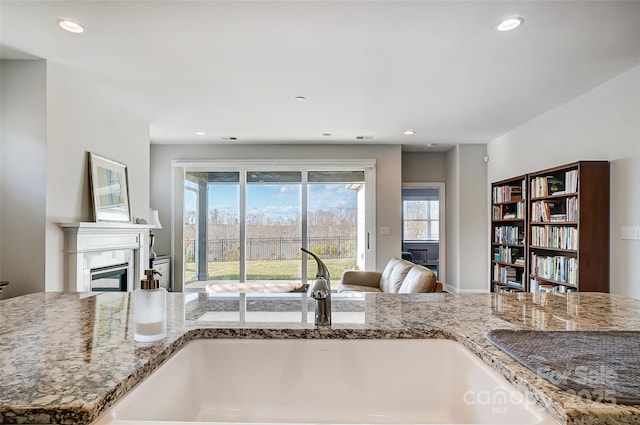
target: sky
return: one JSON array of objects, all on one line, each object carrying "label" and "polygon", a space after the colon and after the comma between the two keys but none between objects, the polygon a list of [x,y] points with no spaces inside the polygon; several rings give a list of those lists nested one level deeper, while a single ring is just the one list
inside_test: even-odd
[{"label": "sky", "polygon": [[[275,217],[294,216],[300,213],[301,184],[249,184],[247,188],[247,213],[252,214],[261,211],[267,216]],[[345,189],[346,183],[335,184],[309,184],[308,208],[310,212],[325,209],[349,208],[356,209],[356,191]],[[210,185],[209,190],[209,209],[217,209],[221,211],[233,211],[238,212],[239,194],[239,185]],[[195,195],[186,194],[185,199],[185,210],[195,211]]]}]

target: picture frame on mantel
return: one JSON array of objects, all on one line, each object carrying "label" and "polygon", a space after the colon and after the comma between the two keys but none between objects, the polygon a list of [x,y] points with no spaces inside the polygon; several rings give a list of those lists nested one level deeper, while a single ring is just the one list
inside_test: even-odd
[{"label": "picture frame on mantel", "polygon": [[128,187],[128,174],[126,165],[117,161],[89,152],[89,167],[90,183],[94,214],[94,220],[97,222],[121,222],[130,223],[131,221]]}]

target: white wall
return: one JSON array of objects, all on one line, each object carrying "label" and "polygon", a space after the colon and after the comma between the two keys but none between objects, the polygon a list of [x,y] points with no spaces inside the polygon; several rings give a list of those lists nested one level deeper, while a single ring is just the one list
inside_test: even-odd
[{"label": "white wall", "polygon": [[63,290],[64,241],[63,234],[57,222],[93,221],[88,174],[88,150],[126,164],[128,172],[130,206],[133,217],[148,218],[149,198],[149,124],[111,102],[61,65],[48,61],[47,68],[47,174],[46,286],[47,291]]},{"label": "white wall", "polygon": [[446,203],[447,260],[445,289],[452,292],[487,292],[489,288],[487,274],[488,262],[484,254],[489,242],[487,233],[488,224],[486,183],[487,179],[486,163],[483,161],[486,154],[486,145],[459,145],[446,153],[447,198]]},{"label": "white wall", "polygon": [[488,226],[489,218],[487,210],[488,196],[485,190],[487,179],[487,164],[484,159],[487,151],[486,145],[461,145],[459,152],[459,185],[460,261],[459,268],[461,292],[487,292],[490,284],[486,278],[489,266],[486,257],[482,254],[487,248],[490,242],[488,236]]},{"label": "white wall", "polygon": [[446,166],[446,154],[443,152],[402,152],[402,181],[406,183],[413,182],[445,182],[447,177]]},{"label": "white wall", "polygon": [[[611,160],[611,203],[610,238],[611,292],[640,299],[640,240],[621,240],[621,225],[640,225],[640,66],[607,82],[593,90],[555,109],[544,114],[488,144],[489,161],[488,174],[488,183],[509,177],[579,160]],[[487,262],[491,253],[485,251]]]},{"label": "white wall", "polygon": [[168,194],[172,183],[171,170],[171,161],[195,159],[201,160],[214,159],[218,160],[229,159],[324,159],[376,159],[376,228],[387,226],[393,228],[390,235],[377,235],[376,267],[381,270],[392,256],[400,256],[401,250],[401,146],[381,146],[332,145],[238,145],[234,146],[220,145],[165,145],[153,144],[151,148],[151,208],[159,210],[160,220],[164,228],[153,232],[157,235],[154,249],[156,253],[171,253],[171,230],[163,223],[171,223],[172,198]]},{"label": "white wall", "polygon": [[64,238],[58,222],[93,221],[88,174],[87,151],[92,151],[128,164],[130,204],[133,216],[148,218],[149,199],[149,127],[147,123],[115,105],[60,64],[42,61],[2,61],[2,206],[2,279],[11,281],[6,296],[14,296],[40,291],[64,291]]},{"label": "white wall", "polygon": [[0,176],[0,194],[2,201],[0,208],[0,278],[11,283],[3,293],[5,298],[44,290],[45,262],[45,210],[46,196],[45,192],[46,152],[46,62],[31,60],[9,61],[4,60],[0,62],[1,110],[2,120],[0,153],[1,157]]},{"label": "white wall", "polygon": [[459,287],[460,241],[459,216],[460,218],[459,203],[459,151],[460,147],[457,146],[447,152],[445,156],[446,162],[446,222],[446,235],[447,239],[446,248],[446,275],[445,290],[452,292],[459,292]]}]

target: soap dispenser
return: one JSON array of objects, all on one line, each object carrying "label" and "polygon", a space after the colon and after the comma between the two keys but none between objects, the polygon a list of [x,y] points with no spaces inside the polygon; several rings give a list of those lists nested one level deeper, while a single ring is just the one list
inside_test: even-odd
[{"label": "soap dispenser", "polygon": [[154,269],[147,269],[145,272],[146,279],[142,280],[140,289],[135,290],[133,294],[134,312],[134,340],[141,342],[152,342],[166,337],[166,290],[160,287],[158,279],[154,279],[154,274],[162,275]]}]

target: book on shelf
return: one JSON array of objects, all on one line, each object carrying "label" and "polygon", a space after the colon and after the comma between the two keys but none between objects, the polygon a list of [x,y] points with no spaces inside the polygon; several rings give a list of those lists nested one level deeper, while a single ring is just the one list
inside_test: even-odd
[{"label": "book on shelf", "polygon": [[549,222],[566,221],[567,216],[565,211],[566,203],[564,200],[556,200],[552,201],[536,201],[531,204],[531,209],[532,221],[537,222]]},{"label": "book on shelf", "polygon": [[559,214],[551,214],[549,218],[549,221],[552,222],[563,222],[567,221],[567,215],[563,213]]},{"label": "book on shelf", "polygon": [[536,225],[538,226],[531,226],[531,245],[535,247],[559,249],[563,249],[576,250],[578,246],[578,228],[566,226]]},{"label": "book on shelf", "polygon": [[579,214],[578,216],[579,209],[578,198],[574,196],[575,197],[570,197],[566,199],[566,211],[567,221],[574,222],[578,221]]},{"label": "book on shelf", "polygon": [[575,257],[557,256],[541,256],[532,251],[531,256],[531,273],[541,278],[547,279],[570,284],[577,284],[578,280],[577,272],[578,268],[578,261]]},{"label": "book on shelf", "polygon": [[499,264],[494,264],[493,271],[493,280],[501,283],[506,284],[511,281],[521,281],[522,274],[522,270],[519,270],[514,267],[510,266],[503,266]]},{"label": "book on shelf", "polygon": [[513,185],[506,185],[504,186],[497,186],[493,188],[492,193],[493,203],[499,203],[508,202],[520,200],[522,199],[522,187]]},{"label": "book on shelf", "polygon": [[548,195],[547,177],[536,177],[531,180],[531,197],[543,197]]},{"label": "book on shelf", "polygon": [[559,194],[565,192],[565,180],[558,178],[554,176],[548,176],[546,181],[548,186],[547,190],[549,195]]},{"label": "book on shelf", "polygon": [[578,175],[578,171],[579,170],[575,169],[574,170],[570,170],[565,172],[565,189],[566,193],[573,193],[577,192]]},{"label": "book on shelf", "polygon": [[493,255],[494,261],[498,262],[524,265],[524,258],[522,255],[522,249],[518,247],[499,246],[493,248]]},{"label": "book on shelf", "polygon": [[522,282],[513,280],[509,280],[508,279],[507,284],[515,287],[522,288]]},{"label": "book on shelf", "polygon": [[492,217],[494,220],[498,220],[501,219],[501,210],[500,206],[493,206],[492,211]]},{"label": "book on shelf", "polygon": [[499,226],[494,229],[494,243],[500,244],[519,245],[523,244],[524,240],[524,230],[523,226]]}]

